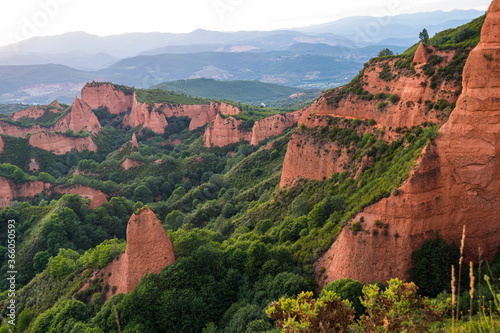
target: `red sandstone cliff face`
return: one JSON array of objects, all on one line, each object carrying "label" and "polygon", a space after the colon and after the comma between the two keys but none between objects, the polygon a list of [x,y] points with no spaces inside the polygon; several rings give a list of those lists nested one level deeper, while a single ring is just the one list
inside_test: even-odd
[{"label": "red sandstone cliff face", "polygon": [[163,134],[168,124],[164,114],[160,111],[157,111],[156,107],[154,108],[148,105],[137,101],[134,93],[133,97],[133,101],[131,113],[126,116],[123,121],[123,126],[129,126],[133,128],[142,125],[143,128],[149,128],[154,132],[159,134]]},{"label": "red sandstone cliff face", "polygon": [[240,130],[239,127],[243,122],[242,120],[237,120],[231,117],[225,119],[218,115],[212,123],[206,128],[204,136],[206,147],[212,147],[216,146],[220,147],[239,142],[241,140],[248,141],[253,145],[258,145],[261,141],[270,137],[279,135],[286,129],[298,122],[304,111],[304,110],[294,112],[283,115],[279,114],[262,119],[255,122],[251,133]]},{"label": "red sandstone cliff face", "polygon": [[10,206],[15,199],[20,198],[34,197],[50,187],[50,184],[45,183],[40,181],[30,181],[18,184],[16,184],[9,179],[4,177],[0,177],[0,209]]},{"label": "red sandstone cliff face", "polygon": [[52,152],[57,155],[62,155],[72,151],[76,151],[80,152],[87,150],[95,152],[97,151],[97,147],[90,137],[71,137],[60,134],[42,132],[38,132],[38,133],[31,135],[29,139],[29,144],[35,147],[46,150]]},{"label": "red sandstone cliff face", "polygon": [[4,147],[4,141],[2,136],[0,136],[0,155],[3,151]]},{"label": "red sandstone cliff face", "polygon": [[[442,135],[424,149],[417,166],[410,178],[401,186],[398,196],[391,196],[367,208],[352,221],[357,221],[364,216],[363,230],[355,235],[350,226],[346,226],[330,249],[317,263],[316,270],[321,285],[340,278],[350,277],[365,282],[384,281],[392,277],[408,278],[407,271],[411,264],[410,255],[426,238],[433,237],[434,231],[439,230],[445,239],[459,242],[462,232],[462,226],[466,225],[465,253],[468,260],[489,259],[493,258],[500,244],[500,163],[498,156],[500,149],[499,121],[500,117],[500,0],[495,0],[490,6],[482,33],[480,44],[470,54],[463,74],[463,91],[449,120],[440,130]],[[388,236],[372,235],[376,219],[388,225]]]},{"label": "red sandstone cliff face", "polygon": [[171,241],[153,212],[146,206],[137,214],[134,213],[129,220],[127,228],[127,249],[118,259],[111,262],[96,275],[103,278],[112,287],[116,286],[116,293],[127,293],[135,288],[138,284],[143,276],[150,273],[159,274],[163,268],[174,263],[175,259],[174,251]]},{"label": "red sandstone cliff face", "polygon": [[126,112],[130,108],[132,108],[133,100],[133,94],[126,94],[121,90],[117,89],[114,85],[108,84],[87,84],[82,88],[81,95],[82,100],[89,105],[91,109],[96,109],[102,106],[106,107],[111,114],[120,114]]},{"label": "red sandstone cliff face", "polygon": [[240,130],[239,127],[244,120],[237,120],[233,117],[223,118],[218,114],[217,114],[212,124],[206,128],[204,136],[204,143],[206,147],[212,147],[216,146],[220,147],[228,145],[239,142],[240,140],[251,141],[251,132],[245,132]]},{"label": "red sandstone cliff face", "polygon": [[420,43],[416,51],[415,56],[413,60],[414,63],[419,64],[424,64],[428,62],[430,57],[430,55],[427,51],[423,43]]},{"label": "red sandstone cliff face", "polygon": [[82,101],[75,97],[71,110],[66,116],[62,118],[54,125],[49,129],[52,131],[59,131],[63,132],[69,129],[76,133],[82,130],[85,131],[89,131],[96,135],[101,129],[100,123],[88,104]]},{"label": "red sandstone cliff face", "polygon": [[29,171],[36,172],[38,172],[40,168],[40,166],[37,162],[35,158],[31,158],[29,166]]},{"label": "red sandstone cliff face", "polygon": [[84,198],[92,199],[89,205],[90,209],[95,209],[107,202],[106,195],[100,191],[92,188],[80,185],[77,185],[65,188],[59,186],[52,189],[54,192],[62,194],[77,194]]},{"label": "red sandstone cliff face", "polygon": [[283,115],[279,114],[256,121],[252,129],[252,137],[250,143],[253,145],[258,145],[261,141],[270,137],[271,136],[276,136],[282,133],[286,129],[296,124],[303,113],[303,110],[294,112]]}]

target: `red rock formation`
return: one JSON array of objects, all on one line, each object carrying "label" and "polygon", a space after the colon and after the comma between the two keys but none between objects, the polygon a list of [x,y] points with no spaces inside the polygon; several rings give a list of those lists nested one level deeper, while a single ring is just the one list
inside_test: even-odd
[{"label": "red rock formation", "polygon": [[41,193],[50,187],[50,184],[45,183],[41,181],[30,181],[18,184],[16,184],[11,180],[4,177],[0,177],[0,209],[4,208],[11,205],[13,201],[18,198],[26,198],[33,197]]},{"label": "red rock formation", "polygon": [[127,157],[121,165],[124,170],[128,170],[131,168],[139,166],[143,164],[143,163],[139,161],[135,161],[131,159],[128,158]]},{"label": "red rock formation", "polygon": [[239,142],[240,140],[251,141],[251,132],[244,132],[239,129],[239,127],[244,120],[237,120],[232,117],[224,118],[217,114],[213,123],[208,126],[205,131],[204,137],[205,147],[212,147],[216,146],[220,147],[228,145]]},{"label": "red rock formation", "polygon": [[16,121],[20,119],[20,118],[27,117],[35,119],[37,119],[42,116],[45,113],[46,109],[39,106],[34,106],[36,107],[31,107],[14,113],[12,116],[12,120]]},{"label": "red rock formation", "polygon": [[154,132],[159,134],[163,134],[168,124],[164,114],[155,107],[154,108],[146,104],[137,101],[134,93],[133,97],[133,101],[131,113],[125,116],[123,123],[124,126],[129,126],[133,128],[138,126],[142,126],[142,128],[149,128]]},{"label": "red rock formation", "polygon": [[58,113],[60,112],[62,108],[58,101],[56,100],[52,102],[52,103],[45,107],[39,106],[31,107],[17,112],[12,115],[12,120],[16,121],[20,119],[21,118],[26,117],[36,119],[40,118],[47,110],[54,113]]},{"label": "red rock formation", "polygon": [[276,136],[281,134],[286,129],[292,126],[297,123],[299,119],[303,114],[304,110],[294,112],[283,115],[280,114],[272,116],[256,121],[252,129],[252,136],[250,141],[252,145],[258,145],[262,141],[272,136]]},{"label": "red rock formation", "polygon": [[0,136],[0,154],[3,153],[4,145],[4,141],[2,136]]},{"label": "red rock formation", "polygon": [[64,188],[59,186],[53,188],[53,192],[61,194],[79,194],[82,198],[86,198],[91,199],[89,206],[91,209],[95,209],[107,202],[106,195],[102,192],[86,186],[78,185],[73,186]]},{"label": "red rock formation", "polygon": [[38,133],[31,135],[29,139],[29,144],[35,147],[52,152],[57,155],[62,155],[72,151],[76,151],[80,152],[86,150],[97,152],[97,147],[90,137],[71,137],[60,134],[42,132],[38,132]]},{"label": "red rock formation", "polygon": [[112,287],[116,287],[116,293],[127,293],[135,288],[138,284],[143,276],[150,273],[159,274],[163,268],[174,263],[175,259],[174,251],[171,241],[153,212],[146,206],[138,213],[134,213],[129,220],[127,228],[127,249],[118,259],[113,261],[98,273],[98,276],[103,278]]},{"label": "red rock formation", "polygon": [[[500,245],[500,163],[498,156],[500,149],[500,137],[498,129],[500,116],[500,0],[494,0],[488,11],[486,21],[483,27],[480,44],[471,52],[463,73],[463,91],[449,120],[440,130],[441,135],[424,149],[413,173],[401,187],[398,196],[393,195],[367,208],[352,221],[356,221],[364,217],[362,231],[355,235],[347,225],[330,249],[317,263],[316,270],[321,285],[333,280],[349,277],[365,282],[384,281],[392,277],[408,278],[407,271],[411,264],[409,255],[426,239],[433,236],[435,231],[440,231],[446,240],[460,242],[462,226],[466,226],[465,250],[466,258],[473,261],[493,259]],[[376,219],[388,225],[388,236],[373,235],[371,231],[376,228]]]},{"label": "red rock formation", "polygon": [[235,115],[240,113],[241,112],[239,108],[237,107],[223,102],[221,103],[212,102],[211,107],[214,109],[218,109],[219,112],[224,115]]},{"label": "red rock formation", "polygon": [[133,101],[133,94],[126,94],[121,90],[117,89],[113,84],[87,84],[82,88],[81,95],[82,101],[86,102],[92,109],[96,109],[102,106],[106,107],[111,114],[120,114],[125,112],[132,107]]},{"label": "red rock formation", "polygon": [[430,57],[430,56],[426,50],[426,48],[423,43],[420,43],[417,49],[414,57],[413,62],[417,64],[424,64],[428,62]]},{"label": "red rock formation", "polygon": [[284,162],[287,168],[283,168],[280,186],[294,185],[300,178],[322,180],[326,178],[330,178],[334,173],[343,171],[345,166],[349,163],[350,159],[345,150],[341,150],[340,156],[337,152],[339,149],[332,141],[325,144],[319,143],[315,143],[312,139],[303,137],[298,134],[293,134],[292,139],[290,140]]},{"label": "red rock formation", "polygon": [[131,143],[132,147],[138,148],[139,147],[136,135],[134,132],[132,136]]},{"label": "red rock formation", "polygon": [[215,103],[209,104],[185,105],[158,104],[156,107],[162,110],[166,117],[187,117],[191,119],[189,130],[193,130],[199,127],[203,126],[207,124],[214,119],[219,109],[218,108],[219,104]]},{"label": "red rock formation", "polygon": [[72,106],[71,111],[65,116],[56,122],[49,130],[54,131],[59,131],[64,132],[69,129],[76,133],[82,130],[85,131],[89,131],[96,135],[101,129],[100,123],[88,104],[80,100],[75,96],[74,102]]}]

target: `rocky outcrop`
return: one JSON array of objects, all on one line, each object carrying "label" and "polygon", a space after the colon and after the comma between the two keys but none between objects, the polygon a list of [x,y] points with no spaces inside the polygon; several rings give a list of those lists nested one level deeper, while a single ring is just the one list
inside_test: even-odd
[{"label": "rocky outcrop", "polygon": [[111,262],[105,268],[98,272],[97,277],[102,278],[112,287],[116,287],[116,293],[127,293],[135,288],[139,283],[142,277],[150,273],[159,274],[163,268],[174,263],[175,259],[174,251],[171,241],[153,212],[147,206],[132,215],[128,223],[127,230],[127,247],[125,253],[121,255],[118,259]]},{"label": "rocky outcrop", "polygon": [[285,114],[278,114],[256,121],[252,128],[252,132],[248,132],[241,129],[242,120],[238,120],[232,117],[224,118],[219,115],[217,115],[214,121],[206,128],[204,136],[205,147],[221,147],[242,141],[248,141],[253,145],[257,145],[262,141],[272,136],[280,135],[286,129],[296,124],[302,115],[304,110],[294,112]]},{"label": "rocky outcrop", "polygon": [[21,118],[26,117],[36,119],[40,118],[42,116],[48,111],[55,113],[57,113],[61,112],[62,108],[58,101],[56,100],[52,102],[52,103],[45,107],[39,106],[31,107],[17,112],[12,115],[12,120],[16,121],[20,119]]},{"label": "rocky outcrop", "polygon": [[3,153],[4,145],[5,144],[4,141],[3,137],[1,135],[0,137],[0,154]]},{"label": "rocky outcrop", "polygon": [[96,109],[102,106],[107,108],[111,114],[121,114],[132,108],[133,100],[133,94],[128,94],[117,88],[111,84],[90,83],[83,87],[81,93],[81,99],[93,109]]},{"label": "rocky outcrop", "polygon": [[[441,135],[424,149],[412,176],[400,187],[398,196],[393,195],[367,208],[352,221],[364,219],[361,232],[353,233],[350,225],[346,226],[330,249],[317,263],[316,270],[321,285],[333,280],[348,277],[364,282],[383,281],[393,277],[408,278],[407,271],[411,264],[410,255],[426,239],[433,236],[438,230],[447,241],[455,240],[459,244],[462,234],[462,226],[466,227],[465,250],[466,259],[474,261],[493,259],[500,245],[500,161],[498,157],[500,150],[499,120],[500,110],[500,0],[495,0],[489,8],[479,44],[470,54],[463,73],[463,91],[449,120],[440,130]],[[372,230],[377,229],[376,220],[388,226],[387,235],[374,235]]]},{"label": "rocky outcrop", "polygon": [[430,57],[430,55],[427,51],[425,45],[422,43],[420,43],[416,51],[413,61],[413,63],[420,64],[424,64],[428,62]]},{"label": "rocky outcrop", "polygon": [[18,184],[16,184],[11,180],[4,177],[0,177],[0,209],[4,208],[11,205],[14,200],[20,198],[30,198],[35,196],[41,193],[50,187],[50,184],[45,183],[41,181],[29,181]]},{"label": "rocky outcrop", "polygon": [[224,118],[217,114],[213,122],[206,128],[204,136],[204,143],[206,147],[221,147],[232,144],[237,143],[241,140],[250,141],[251,139],[251,132],[245,132],[240,130],[240,126],[243,122],[243,120],[237,120],[232,117]]},{"label": "rocky outcrop", "polygon": [[134,93],[133,97],[133,101],[131,113],[125,116],[123,123],[124,126],[129,126],[133,128],[138,126],[142,126],[142,128],[149,128],[154,132],[158,134],[164,134],[165,129],[168,125],[165,115],[157,108],[137,101]]},{"label": "rocky outcrop", "polygon": [[89,136],[85,137],[74,137],[68,136],[61,134],[42,132],[38,132],[38,133],[31,135],[29,139],[29,144],[33,146],[44,150],[49,151],[57,155],[62,155],[74,151],[81,152],[87,150],[97,152],[97,147],[96,145]]},{"label": "rocky outcrop", "polygon": [[95,209],[107,202],[106,195],[102,192],[86,186],[78,185],[68,187],[60,187],[60,186],[53,188],[53,192],[61,194],[78,194],[83,198],[87,198],[91,200],[89,206],[91,209]]},{"label": "rocky outcrop", "polygon": [[224,115],[235,115],[240,113],[241,112],[239,108],[235,106],[222,102],[223,103],[212,102],[211,106],[212,108],[217,110],[218,108],[218,112],[219,112]]},{"label": "rocky outcrop", "polygon": [[137,148],[139,147],[136,135],[137,134],[133,133],[131,141],[131,146]]},{"label": "rocky outcrop", "polygon": [[128,170],[135,167],[142,165],[143,163],[139,161],[135,161],[129,158],[126,158],[122,164],[121,163],[121,167],[125,170]]},{"label": "rocky outcrop", "polygon": [[37,119],[40,117],[44,114],[46,110],[39,106],[35,106],[37,107],[31,107],[17,112],[12,115],[12,120],[16,121],[20,119],[21,118],[26,117],[30,118]]},{"label": "rocky outcrop", "polygon": [[301,178],[307,179],[322,180],[329,178],[335,173],[344,171],[344,166],[348,164],[350,159],[345,150],[339,149],[332,141],[325,144],[321,143],[316,143],[308,138],[304,138],[298,134],[294,134],[288,145],[287,153],[285,157],[284,164],[288,168],[283,168],[280,186],[293,185]]},{"label": "rocky outcrop", "polygon": [[250,142],[253,145],[258,145],[262,141],[272,136],[277,136],[281,134],[286,129],[296,124],[303,113],[303,110],[302,110],[290,113],[283,114],[279,114],[272,116],[256,121],[252,129],[252,136]]},{"label": "rocky outcrop", "polygon": [[89,131],[93,134],[97,134],[101,128],[100,123],[88,104],[80,100],[75,96],[74,102],[72,106],[71,111],[65,116],[58,121],[48,130],[53,131],[59,131],[64,132],[68,130],[71,130],[76,133],[80,131]]}]

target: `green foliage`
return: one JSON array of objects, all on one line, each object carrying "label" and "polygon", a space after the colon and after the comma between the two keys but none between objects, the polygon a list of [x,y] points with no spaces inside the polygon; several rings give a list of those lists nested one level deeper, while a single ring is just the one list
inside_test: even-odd
[{"label": "green foliage", "polygon": [[382,49],[378,54],[378,58],[379,57],[391,56],[394,55],[394,52],[387,48]]},{"label": "green foliage", "polygon": [[405,331],[410,332],[428,332],[444,321],[443,314],[448,305],[447,303],[432,304],[429,300],[420,298],[417,292],[418,288],[412,283],[403,283],[398,279],[391,279],[386,290],[381,291],[377,284],[369,285],[363,287],[364,298],[361,304],[366,307],[367,315],[363,315],[359,322],[359,328],[364,332],[401,332]]},{"label": "green foliage", "polygon": [[153,105],[156,103],[162,103],[175,105],[198,104],[210,104],[211,101],[207,99],[191,97],[184,94],[178,93],[172,91],[168,91],[161,89],[137,89],[136,92],[137,100],[142,103]]},{"label": "green foliage", "polygon": [[64,277],[75,270],[77,266],[76,265],[76,261],[80,257],[77,252],[70,249],[65,250],[60,248],[58,255],[51,260],[49,264],[49,270],[51,277],[56,279],[60,279]]},{"label": "green foliage", "polygon": [[326,291],[320,298],[315,300],[312,292],[304,292],[298,295],[296,299],[288,299],[282,298],[277,302],[272,303],[266,311],[267,315],[273,320],[276,321],[276,325],[281,328],[283,332],[349,332],[348,328],[354,318],[354,311],[348,301],[341,301],[340,297],[331,291]]},{"label": "green foliage", "polygon": [[394,77],[393,76],[391,70],[391,69],[388,63],[385,63],[382,70],[381,70],[379,74],[379,78],[385,81],[392,81]]},{"label": "green foliage", "polygon": [[49,259],[53,256],[47,251],[40,251],[34,256],[33,261],[33,267],[35,271],[35,273],[41,273],[46,267],[49,261]]},{"label": "green foliage", "polygon": [[424,28],[419,34],[419,39],[423,42],[421,43],[427,44],[429,40],[429,35],[427,29]]},{"label": "green foliage", "polygon": [[326,285],[321,292],[320,297],[322,297],[326,292],[331,291],[337,295],[343,300],[348,300],[352,305],[356,313],[356,317],[360,317],[364,313],[365,309],[361,302],[363,295],[363,285],[361,282],[347,278],[346,279],[342,279],[331,282]]},{"label": "green foliage", "polygon": [[440,234],[436,234],[436,238],[427,240],[418,248],[412,254],[412,268],[409,268],[410,280],[419,286],[420,295],[435,297],[444,290],[450,291],[450,268],[453,264],[457,268],[460,255],[459,247],[455,243],[449,244],[444,240]]}]

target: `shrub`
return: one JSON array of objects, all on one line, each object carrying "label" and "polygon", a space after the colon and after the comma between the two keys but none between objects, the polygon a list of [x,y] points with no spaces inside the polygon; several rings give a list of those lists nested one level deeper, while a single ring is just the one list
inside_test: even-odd
[{"label": "shrub", "polygon": [[381,102],[383,101],[379,102],[377,105],[377,108],[381,110],[385,108],[388,104],[388,102]]},{"label": "shrub", "polygon": [[389,96],[388,100],[393,104],[399,103],[400,99],[399,95],[395,94],[393,94]]},{"label": "shrub", "polygon": [[415,283],[419,286],[421,295],[433,297],[445,290],[449,290],[450,268],[452,264],[457,267],[460,254],[459,247],[454,243],[448,244],[438,232],[436,238],[427,240],[418,248],[412,253],[411,257],[413,266],[408,271],[411,281]]},{"label": "shrub", "polygon": [[364,313],[365,309],[361,303],[361,299],[363,295],[363,284],[359,281],[346,278],[347,279],[342,279],[331,282],[324,287],[320,295],[320,298],[325,295],[329,291],[333,291],[337,295],[343,300],[348,300],[352,304],[358,318],[360,316]]},{"label": "shrub", "polygon": [[398,279],[391,279],[386,290],[382,291],[377,284],[368,285],[363,288],[364,298],[361,303],[366,307],[367,315],[363,315],[359,321],[359,327],[364,332],[429,332],[431,328],[435,323],[444,321],[443,313],[447,306],[446,303],[431,304],[427,299],[422,299],[417,293],[418,287],[413,283],[403,283]]},{"label": "shrub", "polygon": [[298,295],[296,299],[286,299],[282,298],[277,302],[272,303],[265,312],[272,320],[276,321],[276,326],[281,327],[283,332],[348,332],[348,329],[354,318],[354,311],[348,301],[341,301],[340,297],[331,291],[327,291],[321,297],[316,300],[312,298],[313,292],[303,292]]},{"label": "shrub", "polygon": [[385,81],[391,81],[393,78],[390,68],[388,64],[385,64],[382,70],[379,74],[379,78]]}]

